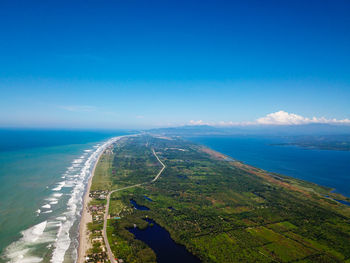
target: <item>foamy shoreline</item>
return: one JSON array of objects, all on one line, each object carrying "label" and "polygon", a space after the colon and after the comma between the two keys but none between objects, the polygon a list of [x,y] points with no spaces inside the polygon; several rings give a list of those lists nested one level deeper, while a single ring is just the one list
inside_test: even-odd
[{"label": "foamy shoreline", "polygon": [[87,223],[92,222],[92,218],[90,214],[88,213],[87,209],[88,203],[89,203],[91,199],[89,196],[92,180],[97,164],[99,161],[104,151],[104,149],[100,154],[95,164],[91,175],[88,181],[83,200],[83,208],[79,226],[79,241],[77,262],[79,263],[83,263],[85,258],[86,251],[90,248],[89,236],[87,232]]},{"label": "foamy shoreline", "polygon": [[[33,212],[36,218],[26,229],[20,230],[20,237],[5,247],[0,257],[0,262],[49,262],[53,263],[72,262],[77,262],[78,254],[79,250],[85,252],[89,243],[88,236],[84,233],[90,215],[83,211],[89,201],[87,199],[96,165],[105,149],[124,136],[117,136],[91,146],[92,143],[89,144],[90,149],[78,148],[77,157],[71,161],[69,166],[64,165],[65,172],[56,174],[58,180],[52,184],[44,185],[46,192],[38,206]],[[78,157],[78,155],[81,151],[85,152]],[[84,259],[84,253],[80,256]],[[81,240],[79,247],[79,240]]]},{"label": "foamy shoreline", "polygon": [[131,135],[126,135],[124,136],[119,136],[111,139],[105,144],[104,145],[104,149],[100,152],[98,157],[94,165],[94,167],[90,177],[87,184],[83,200],[83,208],[80,221],[79,230],[79,237],[78,256],[76,262],[79,263],[83,263],[84,261],[86,252],[91,246],[89,239],[89,236],[87,232],[87,223],[92,222],[92,218],[91,216],[88,212],[87,207],[91,199],[89,196],[89,194],[93,177],[95,172],[96,167],[100,159],[100,158],[106,149],[106,148],[120,139],[124,137],[130,136]]}]

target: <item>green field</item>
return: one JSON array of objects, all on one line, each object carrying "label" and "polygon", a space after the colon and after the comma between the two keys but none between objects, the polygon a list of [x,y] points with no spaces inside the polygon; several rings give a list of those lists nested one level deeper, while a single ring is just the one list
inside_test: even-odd
[{"label": "green field", "polygon": [[[149,216],[167,230],[175,241],[184,245],[204,262],[350,262],[350,208],[324,197],[325,194],[332,196],[328,189],[317,185],[288,177],[271,173],[233,161],[202,146],[177,138],[159,138],[147,135],[128,137],[116,143],[111,154],[104,154],[97,167],[91,189],[104,190],[151,181],[162,167],[152,153],[153,148],[166,167],[159,180],[142,186],[115,193],[111,197],[110,213],[112,219],[109,220],[108,235],[114,255],[118,258],[123,258],[125,262],[155,262],[156,256],[153,251],[142,242],[135,239],[125,228],[135,224],[139,227],[146,227],[148,223],[142,219]],[[151,210],[143,211],[132,209],[129,201],[132,197],[138,204],[147,206]],[[154,202],[146,201],[144,195],[150,197]],[[113,219],[115,215],[122,219]]]}]

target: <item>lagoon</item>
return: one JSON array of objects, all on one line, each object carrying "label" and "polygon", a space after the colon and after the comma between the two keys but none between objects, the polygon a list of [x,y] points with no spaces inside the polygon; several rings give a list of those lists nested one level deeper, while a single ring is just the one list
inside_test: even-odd
[{"label": "lagoon", "polygon": [[[146,229],[140,229],[136,227],[127,229],[130,233],[134,234],[135,238],[140,240],[147,244],[157,254],[157,263],[173,263],[177,262],[188,263],[197,263],[201,262],[198,258],[193,255],[187,250],[185,246],[175,243],[171,237],[168,231],[159,225],[152,219],[147,218],[143,220],[146,220],[149,224]],[[134,207],[135,209],[142,210],[149,210],[149,208],[138,204],[135,200],[131,199],[130,202]],[[150,199],[144,196],[147,200]]]},{"label": "lagoon", "polygon": [[278,137],[226,136],[203,136],[197,137],[186,138],[192,141],[205,145],[217,151],[250,165],[269,171],[297,178],[335,189],[335,191],[349,197],[350,195],[350,151],[344,151],[326,150],[303,148],[298,146],[286,145],[275,145],[286,141],[282,138]]},{"label": "lagoon", "polygon": [[130,203],[132,204],[134,208],[138,210],[142,210],[145,211],[150,209],[148,207],[137,204],[137,202],[135,200],[131,199],[130,198]]},{"label": "lagoon", "polygon": [[167,231],[159,225],[152,219],[145,219],[148,223],[154,226],[149,226],[145,229],[141,230],[138,228],[129,228],[128,231],[135,235],[135,239],[136,238],[144,242],[153,249],[157,256],[157,263],[179,263],[177,262],[185,263],[200,263],[201,261],[187,250],[185,246],[180,245],[174,242]]}]

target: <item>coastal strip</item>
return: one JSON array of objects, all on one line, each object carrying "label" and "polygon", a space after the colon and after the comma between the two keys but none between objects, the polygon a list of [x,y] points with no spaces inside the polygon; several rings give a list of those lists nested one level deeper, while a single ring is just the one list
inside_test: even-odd
[{"label": "coastal strip", "polygon": [[85,260],[85,256],[87,251],[91,246],[89,238],[89,235],[87,231],[87,224],[92,221],[91,213],[90,215],[88,212],[88,205],[91,199],[89,196],[92,180],[95,173],[96,167],[100,159],[100,158],[108,146],[112,145],[114,143],[124,137],[125,137],[129,136],[127,135],[123,136],[120,136],[113,138],[109,140],[103,145],[103,149],[99,152],[99,156],[97,158],[87,184],[83,200],[83,206],[82,211],[79,228],[79,245],[78,250],[77,263],[83,263]]},{"label": "coastal strip", "polygon": [[89,240],[89,236],[87,232],[87,224],[92,221],[91,215],[88,212],[87,206],[90,201],[89,193],[90,191],[93,176],[98,162],[103,152],[102,151],[96,162],[93,169],[92,174],[89,179],[88,182],[83,200],[83,206],[81,218],[79,228],[79,240],[78,255],[77,262],[80,263],[84,262],[84,256],[86,252],[91,246]]}]

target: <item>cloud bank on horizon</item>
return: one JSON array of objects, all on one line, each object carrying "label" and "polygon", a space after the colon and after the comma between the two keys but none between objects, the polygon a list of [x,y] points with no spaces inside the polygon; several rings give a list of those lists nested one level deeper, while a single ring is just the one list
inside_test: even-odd
[{"label": "cloud bank on horizon", "polygon": [[200,125],[223,126],[228,126],[251,125],[295,125],[316,124],[325,124],[350,125],[350,119],[343,119],[339,120],[334,118],[332,119],[328,119],[324,117],[317,118],[317,117],[308,118],[303,116],[292,113],[286,112],[282,110],[272,113],[266,115],[266,116],[259,118],[253,122],[225,122],[211,123],[200,120],[197,121],[191,120],[189,124],[192,125]]}]

